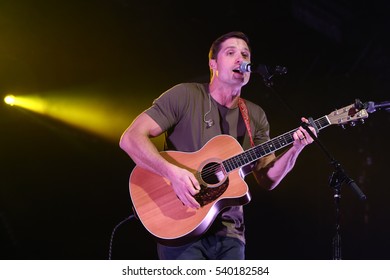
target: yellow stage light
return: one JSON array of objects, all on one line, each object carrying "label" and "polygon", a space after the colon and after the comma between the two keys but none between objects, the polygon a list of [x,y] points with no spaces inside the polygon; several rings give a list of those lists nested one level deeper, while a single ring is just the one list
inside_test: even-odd
[{"label": "yellow stage light", "polygon": [[[98,91],[97,93],[87,89],[70,91],[61,91],[57,92],[25,95],[20,94],[8,95],[3,100],[10,105],[15,106],[59,120],[68,124],[93,133],[99,135],[108,140],[117,143],[122,133],[131,122],[136,115],[139,114],[150,100],[143,101],[137,96],[128,99],[126,103],[118,99],[117,100],[108,98],[108,95],[100,95]],[[154,139],[159,142],[162,140]],[[135,104],[130,106],[128,104]]]},{"label": "yellow stage light", "polygon": [[15,101],[15,97],[12,95],[8,95],[4,98],[4,102],[9,105],[12,106],[14,105]]}]

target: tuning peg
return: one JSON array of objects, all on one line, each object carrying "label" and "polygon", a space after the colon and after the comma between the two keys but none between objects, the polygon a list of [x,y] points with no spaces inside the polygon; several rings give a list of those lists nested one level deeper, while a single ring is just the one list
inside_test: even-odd
[{"label": "tuning peg", "polygon": [[346,128],[344,124],[340,124],[341,128],[345,130]]},{"label": "tuning peg", "polygon": [[353,127],[357,126],[356,125],[356,123],[357,122],[354,121],[350,122],[350,126]]},{"label": "tuning peg", "polygon": [[360,123],[363,124],[365,124],[365,120],[364,119],[360,119]]}]

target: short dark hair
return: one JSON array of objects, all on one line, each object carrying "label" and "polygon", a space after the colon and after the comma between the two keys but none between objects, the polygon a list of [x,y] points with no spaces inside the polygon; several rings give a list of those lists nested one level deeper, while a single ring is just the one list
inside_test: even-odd
[{"label": "short dark hair", "polygon": [[243,32],[237,31],[232,31],[221,36],[215,40],[212,44],[210,48],[209,55],[209,59],[216,59],[217,56],[221,48],[222,43],[231,38],[238,38],[244,40],[248,46],[250,51],[251,51],[251,47],[250,45],[249,38]]}]

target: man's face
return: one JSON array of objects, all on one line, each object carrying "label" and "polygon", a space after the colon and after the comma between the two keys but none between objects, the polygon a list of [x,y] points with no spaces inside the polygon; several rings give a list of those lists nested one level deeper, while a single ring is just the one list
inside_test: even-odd
[{"label": "man's face", "polygon": [[210,60],[210,66],[214,71],[216,78],[223,82],[233,85],[237,85],[242,86],[248,83],[250,76],[249,72],[242,73],[238,70],[240,65],[243,61],[250,62],[250,51],[248,46],[244,40],[237,38],[230,38],[222,43],[221,48],[217,56],[217,59]]}]

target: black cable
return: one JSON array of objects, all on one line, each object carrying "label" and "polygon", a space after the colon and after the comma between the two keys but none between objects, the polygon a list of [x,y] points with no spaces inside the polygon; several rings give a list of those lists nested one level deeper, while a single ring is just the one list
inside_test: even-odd
[{"label": "black cable", "polygon": [[135,215],[133,214],[131,215],[120,222],[115,226],[112,232],[109,245],[109,254],[108,259],[111,260],[112,252],[112,246],[114,235],[117,229],[117,228],[127,221],[135,217]]}]

